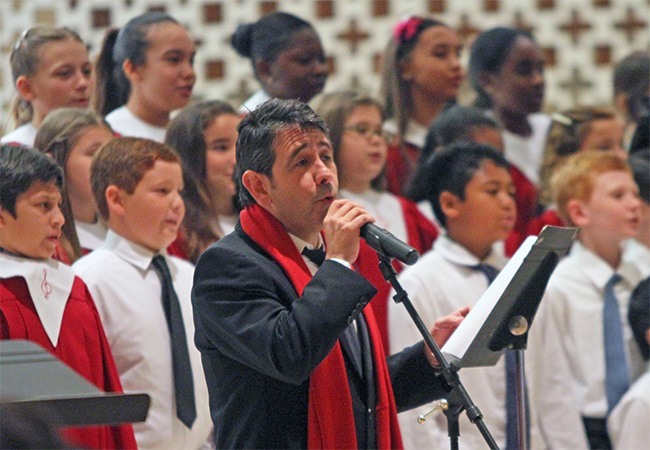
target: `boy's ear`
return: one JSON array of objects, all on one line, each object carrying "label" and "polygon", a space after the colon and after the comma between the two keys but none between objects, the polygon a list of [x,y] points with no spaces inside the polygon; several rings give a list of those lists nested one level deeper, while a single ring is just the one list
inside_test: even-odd
[{"label": "boy's ear", "polygon": [[124,191],[114,185],[109,185],[106,190],[105,195],[109,212],[109,216],[114,215],[120,216],[124,215],[125,210],[124,205]]},{"label": "boy's ear", "polygon": [[21,97],[26,101],[30,102],[34,100],[35,96],[32,87],[31,82],[26,76],[22,75],[17,78],[15,85],[17,91]]},{"label": "boy's ear", "polygon": [[7,215],[11,213],[5,209],[6,208],[0,207],[0,228],[3,228],[7,223]]},{"label": "boy's ear", "polygon": [[566,208],[567,214],[574,225],[578,227],[582,227],[586,225],[590,222],[590,213],[585,203],[581,200],[575,199],[571,199],[567,204]]},{"label": "boy's ear", "polygon": [[443,191],[439,197],[439,201],[440,207],[442,211],[447,219],[453,219],[457,218],[460,212],[460,206],[462,202],[459,197],[452,193],[447,191]]},{"label": "boy's ear", "polygon": [[267,176],[251,170],[246,170],[242,176],[242,182],[244,186],[260,206],[267,207],[271,205],[271,199],[269,194],[270,182],[269,178]]}]

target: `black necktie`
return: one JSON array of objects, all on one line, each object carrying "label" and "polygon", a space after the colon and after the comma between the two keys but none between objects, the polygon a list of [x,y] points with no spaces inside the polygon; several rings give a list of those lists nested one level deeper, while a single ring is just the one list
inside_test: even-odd
[{"label": "black necktie", "polygon": [[[361,345],[357,329],[353,321],[345,330],[342,337],[346,342],[346,346],[351,354],[349,355],[360,374],[362,373],[362,364]],[[309,249],[305,246],[301,253],[315,264],[320,267],[325,260],[326,253],[323,246],[313,250]]]},{"label": "black necktie", "polygon": [[[505,354],[506,386],[506,449],[514,449],[518,448],[519,440],[518,441],[517,410],[516,387],[516,355],[514,350],[506,349]],[[487,279],[489,285],[492,283],[498,274],[499,271],[491,265],[481,263],[470,267],[483,273]],[[528,402],[527,393],[525,390],[526,404],[526,409],[528,412]],[[528,435],[530,435],[529,428],[529,416],[526,425]]]},{"label": "black necktie", "polygon": [[186,335],[182,315],[178,298],[173,286],[171,275],[164,256],[158,255],[153,258],[152,264],[154,268],[160,275],[162,284],[162,303],[170,336],[177,416],[182,423],[191,428],[196,418],[196,410],[193,380]]}]

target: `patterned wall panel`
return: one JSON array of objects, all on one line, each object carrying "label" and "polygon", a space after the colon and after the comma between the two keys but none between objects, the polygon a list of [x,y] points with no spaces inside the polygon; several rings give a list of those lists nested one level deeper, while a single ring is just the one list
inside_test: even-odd
[{"label": "patterned wall panel", "polygon": [[[611,75],[613,65],[630,51],[649,48],[650,0],[0,0],[0,58],[7,62],[14,41],[24,29],[36,24],[65,25],[75,29],[90,46],[92,55],[96,54],[106,28],[122,25],[133,16],[150,9],[165,10],[188,28],[198,43],[196,66],[198,77],[195,93],[196,98],[222,98],[236,104],[257,88],[249,62],[239,57],[229,45],[229,37],[239,23],[254,20],[266,12],[281,10],[296,14],[312,22],[321,35],[330,62],[331,72],[326,91],[354,86],[375,93],[379,87],[381,55],[396,21],[408,14],[432,15],[455,27],[468,45],[477,32],[498,25],[519,26],[534,33],[547,58],[547,109],[565,108],[577,103],[587,104],[608,103],[611,98]],[[3,63],[0,67],[0,127],[4,130],[8,123],[8,106],[14,94],[9,65]],[[468,101],[471,95],[466,87],[460,101]]]}]

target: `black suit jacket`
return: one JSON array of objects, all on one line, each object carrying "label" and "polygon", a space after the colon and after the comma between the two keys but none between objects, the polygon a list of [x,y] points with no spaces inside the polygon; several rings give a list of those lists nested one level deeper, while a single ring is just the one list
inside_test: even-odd
[{"label": "black suit jacket", "polygon": [[[377,290],[359,274],[334,261],[325,261],[305,289],[300,300],[291,283],[278,264],[244,233],[238,223],[235,231],[212,246],[200,257],[196,267],[192,297],[196,331],[195,342],[201,354],[209,392],[216,448],[306,448],[309,375],[331,350],[349,322],[357,317]],[[421,343],[389,358],[388,364],[398,409],[408,409],[444,396],[444,383],[427,363]],[[360,388],[351,386],[353,402],[358,405]]]}]

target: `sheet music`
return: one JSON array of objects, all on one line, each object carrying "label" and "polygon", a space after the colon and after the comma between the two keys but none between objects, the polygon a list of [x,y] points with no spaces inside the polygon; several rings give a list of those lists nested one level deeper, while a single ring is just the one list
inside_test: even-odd
[{"label": "sheet music", "polygon": [[537,236],[528,236],[506,265],[501,271],[466,317],[445,344],[441,350],[445,357],[451,361],[455,359],[462,359],[470,345],[499,300],[538,238]]}]

